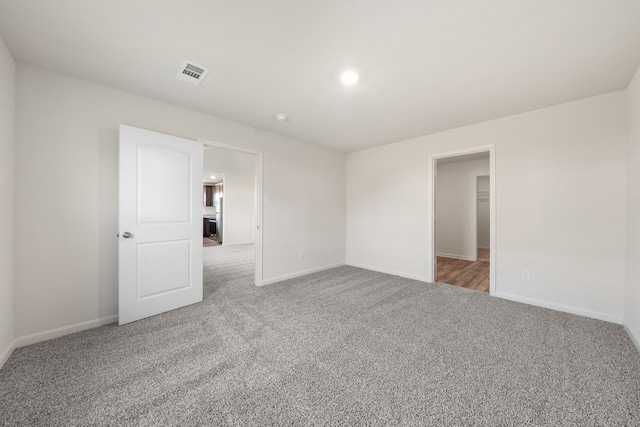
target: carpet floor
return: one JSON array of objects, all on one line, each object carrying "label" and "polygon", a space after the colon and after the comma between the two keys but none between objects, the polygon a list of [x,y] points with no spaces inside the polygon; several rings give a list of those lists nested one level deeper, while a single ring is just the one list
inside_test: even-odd
[{"label": "carpet floor", "polygon": [[346,266],[259,288],[253,285],[253,254],[249,248],[205,247],[205,298],[202,303],[122,326],[110,325],[17,349],[0,372],[0,426],[68,426],[83,425],[172,426],[219,425],[258,426],[280,425],[595,426],[640,426],[640,355],[621,326],[490,297],[484,293],[445,285],[425,283]]}]

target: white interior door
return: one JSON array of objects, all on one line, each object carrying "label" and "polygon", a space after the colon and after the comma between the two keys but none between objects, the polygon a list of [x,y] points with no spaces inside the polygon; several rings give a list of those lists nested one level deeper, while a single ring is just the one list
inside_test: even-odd
[{"label": "white interior door", "polygon": [[120,125],[119,166],[119,324],[124,324],[198,302],[202,301],[202,178],[203,148],[201,143],[132,127]]}]

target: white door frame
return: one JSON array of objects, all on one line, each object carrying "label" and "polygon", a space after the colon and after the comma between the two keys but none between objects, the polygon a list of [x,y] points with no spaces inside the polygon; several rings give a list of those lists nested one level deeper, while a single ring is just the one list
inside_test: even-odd
[{"label": "white door frame", "polygon": [[[204,146],[219,148],[252,155],[256,156],[255,169],[255,200],[254,207],[255,257],[254,282],[256,286],[262,286],[263,278],[263,232],[262,228],[263,196],[263,153],[259,151],[218,142],[198,138],[197,141],[203,143]],[[226,199],[222,203],[226,203]]]},{"label": "white door frame", "polygon": [[[437,160],[451,157],[455,157],[484,152],[489,152],[490,162],[489,174],[490,176],[490,242],[490,295],[494,295],[496,291],[496,236],[497,232],[496,225],[496,205],[497,195],[495,190],[496,186],[495,159],[495,144],[473,147],[430,155],[428,165],[429,169],[428,178],[429,179],[428,186],[431,190],[431,207],[428,211],[428,227],[431,238],[431,251],[429,260],[431,268],[430,281],[435,282],[437,256],[436,251],[435,208],[436,206],[436,176],[435,178]],[[476,199],[478,195],[473,195]]]}]

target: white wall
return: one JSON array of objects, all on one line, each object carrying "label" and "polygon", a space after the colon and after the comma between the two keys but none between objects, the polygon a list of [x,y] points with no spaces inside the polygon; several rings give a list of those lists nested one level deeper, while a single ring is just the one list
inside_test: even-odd
[{"label": "white wall", "polygon": [[477,246],[480,248],[490,248],[490,176],[482,176],[477,178],[477,189],[478,193],[482,193],[482,197],[478,196],[477,201]]},{"label": "white wall", "polygon": [[[347,263],[425,280],[431,277],[431,229],[427,220],[430,207],[429,172],[429,155],[470,147],[495,144],[497,229],[496,256],[496,295],[621,323],[623,307],[625,256],[625,190],[626,92],[621,91],[568,103],[349,154],[347,158]],[[523,269],[531,270],[531,281],[523,281],[520,274]],[[379,233],[387,229],[383,244]]]},{"label": "white wall", "polygon": [[[264,152],[264,193],[271,198],[263,213],[264,280],[268,280],[343,263],[345,258],[345,154],[261,131],[239,124],[18,63],[17,69],[16,142],[16,234],[22,237],[16,241],[15,283],[15,334],[19,337],[54,329],[82,323],[79,327],[94,326],[101,319],[112,320],[117,311],[117,239],[118,126],[122,123],[191,139],[201,138],[248,148]],[[297,259],[300,251],[306,253],[303,260]]]},{"label": "white wall", "polygon": [[224,228],[223,243],[228,245],[254,243],[255,179],[256,155],[215,147],[204,150],[204,166],[205,170],[224,174],[223,200],[224,206],[223,216]]},{"label": "white wall", "polygon": [[474,237],[476,217],[474,204],[477,204],[476,185],[476,176],[489,174],[490,160],[488,158],[440,164],[438,161],[437,174],[436,206],[437,212],[437,243],[436,248],[438,256],[475,260],[477,250]]},{"label": "white wall", "polygon": [[625,310],[624,322],[640,349],[640,68],[628,87],[629,107],[627,157],[627,215],[626,219],[627,231],[627,246]]},{"label": "white wall", "polygon": [[5,359],[9,356],[14,336],[14,326],[13,291],[14,287],[13,268],[13,223],[14,195],[13,191],[14,181],[14,126],[15,104],[15,63],[4,42],[0,38],[0,237],[0,368],[4,363]]}]

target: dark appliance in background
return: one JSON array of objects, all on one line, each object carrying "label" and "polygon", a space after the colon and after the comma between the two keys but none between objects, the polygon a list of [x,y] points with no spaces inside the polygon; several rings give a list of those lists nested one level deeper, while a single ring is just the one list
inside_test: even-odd
[{"label": "dark appliance in background", "polygon": [[211,237],[215,239],[215,235],[217,231],[217,223],[215,218],[209,218],[209,229]]},{"label": "dark appliance in background", "polygon": [[204,218],[203,219],[203,237],[216,239],[215,238],[216,233],[217,229],[216,224],[216,219],[211,217],[206,217]]},{"label": "dark appliance in background", "polygon": [[220,197],[216,206],[216,215],[215,222],[216,220],[215,229],[215,238],[221,245],[223,242],[223,197]]}]

